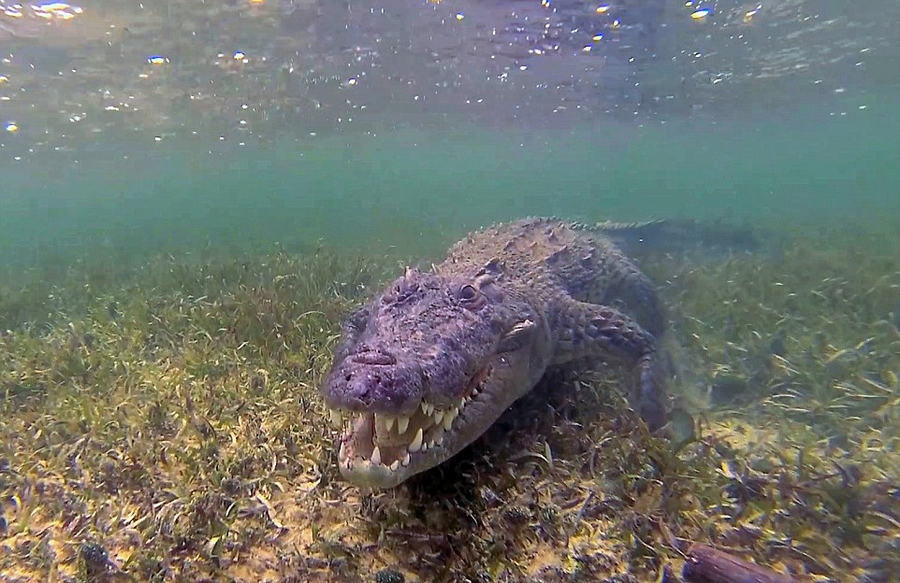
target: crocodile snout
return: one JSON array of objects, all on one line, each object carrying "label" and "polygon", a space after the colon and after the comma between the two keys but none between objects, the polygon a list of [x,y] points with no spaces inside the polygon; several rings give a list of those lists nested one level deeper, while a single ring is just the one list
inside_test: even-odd
[{"label": "crocodile snout", "polygon": [[423,394],[423,375],[420,367],[415,364],[398,364],[397,359],[388,354],[380,352],[366,352],[348,356],[342,365],[332,372],[327,383],[326,399],[330,407],[358,411],[368,410],[393,413],[399,413],[418,406]]},{"label": "crocodile snout", "polygon": [[352,362],[364,365],[381,365],[383,366],[396,365],[397,361],[396,357],[382,350],[366,350],[347,356]]}]

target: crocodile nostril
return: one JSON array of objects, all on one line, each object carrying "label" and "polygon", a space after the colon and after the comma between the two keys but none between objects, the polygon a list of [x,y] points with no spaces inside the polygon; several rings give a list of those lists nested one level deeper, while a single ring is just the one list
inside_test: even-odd
[{"label": "crocodile nostril", "polygon": [[352,361],[357,363],[369,365],[393,365],[397,363],[396,358],[389,354],[379,351],[366,351],[355,354],[351,356]]}]

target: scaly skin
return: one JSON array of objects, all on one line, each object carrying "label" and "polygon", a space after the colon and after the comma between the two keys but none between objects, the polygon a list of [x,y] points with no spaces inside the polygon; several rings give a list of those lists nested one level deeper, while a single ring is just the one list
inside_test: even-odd
[{"label": "scaly skin", "polygon": [[331,371],[321,391],[335,421],[346,421],[339,457],[341,475],[359,486],[391,488],[413,475],[442,463],[483,434],[514,401],[532,389],[549,367],[612,357],[637,372],[629,398],[652,431],[665,424],[664,379],[657,354],[657,340],[665,326],[653,285],[599,229],[539,217],[499,225],[472,234],[452,248],[444,261],[428,273],[410,269],[371,302],[346,319]]}]

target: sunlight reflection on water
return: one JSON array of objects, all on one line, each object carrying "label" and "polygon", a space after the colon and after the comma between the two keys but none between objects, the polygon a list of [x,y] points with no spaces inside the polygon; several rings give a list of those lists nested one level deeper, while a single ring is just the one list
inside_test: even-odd
[{"label": "sunlight reflection on water", "polygon": [[576,124],[605,115],[627,119],[775,108],[798,100],[828,97],[839,87],[863,93],[868,78],[876,84],[898,83],[889,66],[898,49],[896,23],[900,7],[887,0],[852,6],[799,0],[670,4],[655,0],[603,3],[572,0],[549,3],[402,0],[398,2],[366,0],[347,5],[319,0],[238,0],[211,4],[182,0],[142,4],[120,1],[86,0],[77,6],[63,3],[17,4],[0,2],[0,121],[7,130],[0,135],[0,154],[27,157],[35,152],[71,149],[138,138],[149,144],[180,136],[198,136],[208,142],[267,143],[286,135],[302,138],[345,132],[371,133],[399,126],[453,125],[463,123],[551,126]]}]

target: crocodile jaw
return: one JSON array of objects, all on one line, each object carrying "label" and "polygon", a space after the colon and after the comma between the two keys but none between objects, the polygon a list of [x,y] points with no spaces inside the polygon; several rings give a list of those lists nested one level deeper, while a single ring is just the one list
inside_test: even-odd
[{"label": "crocodile jaw", "polygon": [[549,344],[539,343],[518,350],[495,355],[470,381],[456,405],[437,408],[424,401],[411,416],[395,416],[368,411],[347,412],[332,410],[332,421],[342,423],[343,431],[340,439],[339,466],[342,477],[355,485],[377,489],[394,487],[414,475],[436,466],[452,457],[483,434],[512,403],[532,389],[543,374],[549,359]]},{"label": "crocodile jaw", "polygon": [[410,415],[395,415],[371,412],[345,412],[332,410],[332,420],[341,422],[343,429],[340,439],[339,468],[342,476],[355,485],[372,488],[392,488],[412,476],[437,465],[450,458],[482,434],[505,409],[508,403],[498,403],[486,388],[491,386],[493,367],[487,364],[473,377],[459,401],[451,406],[437,407],[425,401]]}]

